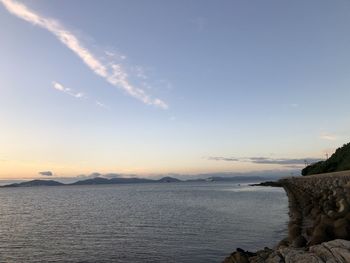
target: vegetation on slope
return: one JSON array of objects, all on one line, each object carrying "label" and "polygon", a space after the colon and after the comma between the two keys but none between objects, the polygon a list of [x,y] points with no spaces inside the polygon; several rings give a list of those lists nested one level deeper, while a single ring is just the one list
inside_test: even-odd
[{"label": "vegetation on slope", "polygon": [[341,147],[337,149],[335,153],[329,158],[327,160],[318,162],[310,165],[306,167],[302,170],[302,175],[308,175],[324,173],[335,172],[339,171],[350,170],[350,143],[346,143],[348,144],[345,144]]}]

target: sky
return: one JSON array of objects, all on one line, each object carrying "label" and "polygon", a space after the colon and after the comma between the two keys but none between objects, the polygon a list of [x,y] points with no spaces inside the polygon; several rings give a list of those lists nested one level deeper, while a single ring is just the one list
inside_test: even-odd
[{"label": "sky", "polygon": [[330,1],[322,0],[296,1],[272,0],[169,1],[113,0],[96,1],[40,0],[24,1],[0,0],[0,132],[0,179],[17,179],[47,177],[67,177],[95,173],[137,174],[145,177],[173,173],[189,175],[218,172],[284,171],[303,168],[305,160],[311,162],[322,159],[343,144],[350,141],[350,112],[348,100],[350,96],[350,2],[342,0]]}]

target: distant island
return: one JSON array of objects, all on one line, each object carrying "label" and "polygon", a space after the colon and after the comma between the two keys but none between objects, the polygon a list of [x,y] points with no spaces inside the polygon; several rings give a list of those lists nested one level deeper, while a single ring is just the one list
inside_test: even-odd
[{"label": "distant island", "polygon": [[16,183],[2,186],[3,187],[24,187],[41,186],[57,186],[66,185],[62,183],[57,181],[51,180],[30,180],[32,181],[28,181],[20,183]]},{"label": "distant island", "polygon": [[52,186],[85,185],[97,185],[120,184],[127,184],[150,183],[168,183],[191,182],[223,182],[246,181],[261,181],[265,179],[265,178],[257,176],[249,176],[219,177],[218,176],[212,177],[195,179],[183,180],[168,176],[158,179],[152,179],[132,177],[133,178],[126,178],[120,177],[110,178],[98,177],[81,180],[71,183],[67,184],[52,180],[39,180],[39,179],[27,181],[19,183],[15,183],[2,186],[1,187],[9,188],[10,187],[23,187],[46,186]]},{"label": "distant island", "polygon": [[350,170],[350,143],[348,143],[339,148],[335,151],[335,152],[331,157],[324,161],[322,161],[309,165],[302,170],[302,175],[305,176],[316,174],[327,173],[343,171]]}]

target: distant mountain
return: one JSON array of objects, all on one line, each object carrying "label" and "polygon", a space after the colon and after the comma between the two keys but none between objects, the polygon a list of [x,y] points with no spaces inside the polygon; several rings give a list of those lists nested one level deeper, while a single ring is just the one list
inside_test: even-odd
[{"label": "distant mountain", "polygon": [[176,182],[180,182],[182,181],[176,178],[167,176],[168,177],[164,177],[158,180],[157,181],[157,182],[164,183],[171,183]]},{"label": "distant mountain", "polygon": [[87,179],[83,180],[80,180],[76,182],[69,184],[70,185],[96,185],[105,184],[109,184],[109,179],[104,178],[100,177],[96,177],[96,178]]},{"label": "distant mountain", "polygon": [[146,183],[163,183],[168,182],[166,183],[175,182],[181,182],[181,180],[171,177],[164,177],[158,180],[149,179],[141,178],[113,178],[109,179],[100,177],[96,177],[91,179],[81,180],[71,184],[69,185],[88,185],[109,184],[125,184]]},{"label": "distant mountain", "polygon": [[150,179],[140,178],[136,178],[137,177],[133,178],[112,178],[111,177],[110,182],[114,184],[127,183],[150,183],[155,182],[154,180]]},{"label": "distant mountain", "polygon": [[327,160],[318,162],[310,165],[306,167],[302,170],[302,175],[306,176],[307,175],[318,174],[323,173],[336,172],[341,171],[350,170],[350,143],[348,143],[337,149],[333,155],[329,158]]},{"label": "distant mountain", "polygon": [[135,183],[146,183],[157,182],[155,181],[150,179],[136,178],[113,178],[109,179],[100,177],[96,177],[91,179],[81,180],[74,183],[69,184],[72,185],[91,185],[110,184],[116,184]]},{"label": "distant mountain", "polygon": [[33,180],[29,181],[20,183],[16,183],[3,186],[4,187],[24,187],[41,186],[60,186],[65,184],[52,180]]},{"label": "distant mountain", "polygon": [[167,176],[157,180],[153,179],[139,178],[135,177],[129,178],[124,178],[120,177],[112,178],[97,177],[88,179],[80,180],[73,183],[65,184],[56,181],[50,180],[34,180],[20,183],[16,183],[3,186],[4,187],[19,187],[42,186],[47,186],[70,185],[94,185],[117,184],[124,184],[147,183],[165,183],[188,182],[227,182],[242,181],[251,182],[262,181],[263,179],[262,177],[254,176],[245,176],[223,177],[218,176],[210,177],[205,179],[201,178],[195,179],[190,179],[185,181],[169,176]]}]

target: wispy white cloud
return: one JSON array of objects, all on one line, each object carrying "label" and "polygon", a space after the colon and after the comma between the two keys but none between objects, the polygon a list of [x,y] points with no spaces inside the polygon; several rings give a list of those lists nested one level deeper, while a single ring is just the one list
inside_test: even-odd
[{"label": "wispy white cloud", "polygon": [[[83,99],[88,99],[91,103],[91,99],[89,99],[84,93],[80,92],[75,92],[71,89],[64,86],[62,84],[55,81],[53,81],[52,84],[53,88],[59,91],[76,98],[78,99],[85,98]],[[95,105],[104,109],[109,109],[109,107],[103,103],[99,101],[95,101],[94,103]]]},{"label": "wispy white cloud", "polygon": [[337,140],[337,136],[333,135],[335,134],[326,133],[322,133],[319,137],[321,139],[326,140],[333,141]]},{"label": "wispy white cloud", "polygon": [[127,57],[125,55],[119,54],[119,53],[107,50],[103,52],[105,53],[104,54],[111,58],[121,60],[125,60]]},{"label": "wispy white cloud", "polygon": [[106,109],[108,109],[108,106],[103,103],[99,101],[95,101],[95,104],[99,107]]},{"label": "wispy white cloud", "polygon": [[[167,110],[168,106],[162,99],[154,98],[147,94],[141,89],[136,87],[131,83],[127,74],[121,64],[113,63],[106,63],[101,60],[83,45],[78,38],[74,34],[63,27],[60,23],[53,19],[44,17],[31,10],[21,3],[11,0],[0,0],[0,1],[10,13],[24,20],[47,30],[56,36],[64,45],[70,49],[95,73],[103,78],[112,85],[121,88],[129,95],[149,105],[153,105]],[[109,52],[109,56],[114,53]],[[120,56],[124,58],[126,56]]]},{"label": "wispy white cloud", "polygon": [[136,76],[141,79],[145,80],[149,77],[146,74],[146,73],[144,68],[140,66],[136,66],[135,69]]},{"label": "wispy white cloud", "polygon": [[55,89],[62,92],[67,94],[76,98],[81,98],[85,97],[84,93],[80,92],[76,93],[74,92],[69,88],[64,87],[62,84],[55,81],[53,81],[52,84],[54,89]]}]

